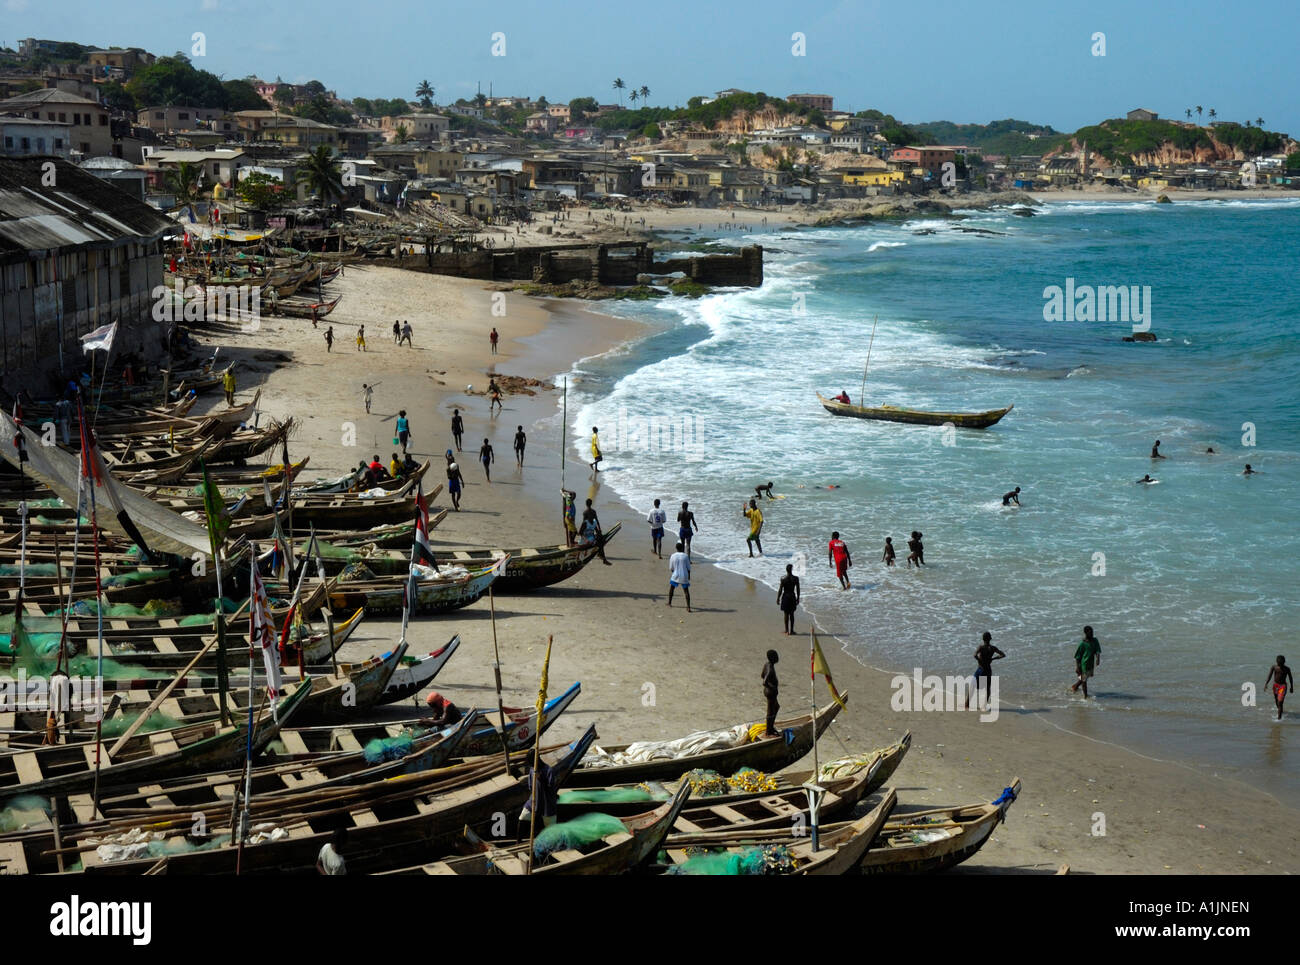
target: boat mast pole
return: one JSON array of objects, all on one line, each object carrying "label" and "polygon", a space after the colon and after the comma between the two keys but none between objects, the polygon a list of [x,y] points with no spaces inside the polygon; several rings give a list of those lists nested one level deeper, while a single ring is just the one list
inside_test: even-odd
[{"label": "boat mast pole", "polygon": [[[97,614],[97,680],[102,682],[104,641],[103,630],[103,610],[104,604],[95,491],[95,484],[89,485],[91,516],[90,521],[94,549]],[[98,812],[99,777],[103,754],[102,737],[103,714],[99,713],[96,723],[96,748],[94,785],[92,801],[92,813]],[[85,419],[84,404],[78,406],[82,432],[82,473],[90,477],[91,449],[93,434]]]},{"label": "boat mast pole", "polygon": [[815,632],[812,635],[812,647],[810,651],[810,698],[813,735],[812,749],[813,759],[813,771],[808,781],[803,786],[809,802],[809,824],[812,850],[815,854],[819,849],[819,814],[820,804],[825,791],[818,783],[820,773],[817,746],[818,731],[817,724],[817,707],[815,687],[816,669],[816,655],[819,649]]},{"label": "boat mast pole", "polygon": [[873,320],[873,327],[868,350],[864,372],[859,402],[859,406],[865,406],[865,386],[872,347],[874,343],[874,338],[878,321],[878,314]]},{"label": "boat mast pole", "polygon": [[567,520],[564,514],[563,494],[565,490],[565,471],[568,434],[567,411],[567,376],[565,376],[563,382],[562,409],[561,442],[561,478],[562,500],[562,525],[564,529],[566,544],[569,542]]},{"label": "boat mast pole", "polygon": [[495,683],[501,732],[506,774],[510,774],[510,757],[508,743],[505,733],[505,717],[502,693],[499,650],[497,636],[495,613],[494,593],[491,584],[488,589],[494,650],[494,667]]},{"label": "boat mast pole", "polygon": [[[237,849],[236,876],[241,873],[243,852],[250,825],[251,769],[255,709],[254,686],[254,646],[266,643],[259,637],[268,631],[264,621],[257,627],[258,617],[255,611],[261,601],[255,600],[256,588],[257,548],[255,544],[250,544],[250,577],[248,680],[248,715],[243,800],[238,829],[239,840]],[[268,674],[267,687],[273,687],[273,681]],[[269,618],[269,614],[261,612],[262,622]]]}]

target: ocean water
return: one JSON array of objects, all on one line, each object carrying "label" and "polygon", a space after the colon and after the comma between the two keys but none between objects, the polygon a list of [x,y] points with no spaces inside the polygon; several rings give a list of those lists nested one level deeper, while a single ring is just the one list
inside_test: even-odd
[{"label": "ocean water", "polygon": [[[1250,783],[1300,804],[1300,697],[1280,725],[1262,683],[1276,653],[1300,665],[1295,639],[1300,565],[1300,302],[1300,201],[1051,204],[1031,218],[1003,211],[969,213],[968,218],[719,237],[719,248],[756,242],[767,248],[764,286],[617,308],[656,322],[657,335],[575,367],[568,400],[575,477],[585,474],[590,426],[600,426],[607,470],[601,482],[641,509],[659,496],[673,517],[683,499],[698,513],[697,580],[708,581],[704,560],[773,585],[791,562],[804,574],[805,605],[864,663],[905,673],[968,674],[983,630],[1009,655],[1000,664],[1003,708],[1040,713],[1051,725]],[[845,390],[858,403],[869,346],[866,402],[967,411],[1016,406],[991,430],[949,430],[831,417],[816,400]],[[1156,344],[1123,343],[1133,321],[1045,321],[1046,289],[1084,286],[1138,286]],[[1090,623],[1104,648],[1090,703],[1069,695],[1073,649]],[[768,479],[785,499],[764,503],[763,559],[747,557],[742,502]],[[825,560],[830,531],[839,530],[854,556],[853,592],[841,592]],[[910,530],[923,531],[927,568],[909,571],[902,566]],[[900,566],[888,570],[879,563],[884,537],[893,536]],[[999,497],[1018,484],[1023,507],[1005,510]],[[1148,457],[1156,438],[1168,459]],[[1160,485],[1134,484],[1149,471]]]}]

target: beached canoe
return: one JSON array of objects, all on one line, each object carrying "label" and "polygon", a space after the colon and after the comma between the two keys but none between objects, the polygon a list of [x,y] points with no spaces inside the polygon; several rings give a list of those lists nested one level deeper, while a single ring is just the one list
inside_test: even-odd
[{"label": "beached canoe", "polygon": [[884,405],[877,407],[867,407],[849,404],[825,397],[818,393],[818,398],[825,409],[833,415],[872,420],[936,426],[951,424],[959,428],[983,429],[992,426],[1004,417],[1014,406],[974,413],[928,411]]},{"label": "beached canoe", "polygon": [[812,714],[775,721],[779,737],[749,740],[749,732],[755,725],[751,723],[738,725],[728,730],[690,735],[690,747],[702,749],[682,752],[681,747],[687,738],[669,742],[644,742],[639,745],[609,745],[597,749],[575,770],[568,783],[570,787],[599,787],[657,779],[676,779],[692,769],[707,769],[729,776],[744,767],[774,773],[797,762],[811,750],[815,737],[823,732],[840,710],[839,703],[831,702],[817,712],[815,720]]},{"label": "beached canoe", "polygon": [[[504,571],[509,560],[507,556],[488,566],[471,570],[462,575],[419,580],[415,584],[415,598],[413,610],[421,613],[444,613],[467,606],[481,598]],[[343,611],[363,606],[369,614],[400,612],[403,608],[408,582],[404,575],[390,578],[337,583],[330,594],[331,605]]]},{"label": "beached canoe", "polygon": [[470,568],[490,563],[494,557],[504,553],[509,558],[504,572],[493,586],[494,593],[503,594],[524,592],[556,584],[573,576],[595,557],[600,548],[614,538],[622,527],[620,521],[604,532],[601,544],[587,543],[570,547],[564,544],[503,550],[475,549],[437,549],[435,554],[440,564],[444,561]]},{"label": "beached canoe", "polygon": [[[855,820],[820,825],[816,852],[806,827],[693,834],[670,834],[664,841],[664,853],[670,864],[657,869],[672,874],[738,874],[737,866],[765,869],[756,873],[784,873],[794,875],[843,875],[854,869],[886,821],[897,801],[895,789],[887,787],[866,799],[867,813]],[[787,864],[781,871],[770,867],[757,849],[774,849],[781,851]]]},{"label": "beached canoe", "polygon": [[392,874],[465,875],[618,875],[636,868],[653,855],[673,826],[689,795],[689,785],[684,785],[673,798],[654,809],[632,816],[617,818],[622,830],[612,831],[581,850],[571,849],[556,850],[534,860],[530,870],[528,866],[528,841],[505,846],[495,841],[490,844],[480,841],[482,852],[396,870]]},{"label": "beached canoe", "polygon": [[[337,827],[348,830],[348,873],[366,874],[433,859],[452,850],[466,825],[479,834],[488,834],[496,813],[516,814],[528,797],[530,786],[522,759],[507,775],[499,762],[489,760],[463,768],[464,777],[448,781],[438,771],[395,777],[378,785],[385,792],[377,797],[364,792],[352,799],[334,800],[313,791],[288,810],[275,800],[253,798],[253,828],[270,824],[282,832],[246,845],[241,856],[243,873],[313,874],[318,853]],[[210,848],[169,852],[170,871],[188,874],[234,874],[236,848],[229,839],[215,838]],[[83,859],[87,873],[138,874],[151,868],[158,859],[153,854],[108,861],[99,850],[86,850]],[[542,756],[561,782],[595,739],[594,727],[571,746]],[[165,852],[169,842],[192,834],[192,821],[167,827],[158,846]],[[65,846],[81,847],[83,835],[64,835]],[[209,821],[209,828],[219,828],[218,822]]]},{"label": "beached canoe", "polygon": [[919,811],[897,815],[882,827],[878,836],[858,865],[863,874],[917,874],[943,871],[966,860],[980,850],[1020,794],[1021,782],[1016,777],[996,800],[990,803]]},{"label": "beached canoe", "polygon": [[511,753],[531,747],[540,734],[545,733],[581,693],[581,682],[576,682],[563,693],[544,704],[541,727],[537,726],[536,708],[513,712],[507,709],[504,724],[499,713],[495,711],[478,711],[478,726],[462,742],[459,752],[465,756],[502,754],[502,732]]},{"label": "beached canoe", "polygon": [[[0,754],[0,799],[11,794],[39,794],[66,793],[88,789],[95,783],[97,753],[100,761],[99,780],[103,787],[126,783],[140,783],[166,776],[235,766],[246,756],[248,721],[246,717],[225,728],[216,721],[133,735],[112,757],[107,753],[117,741],[105,738],[97,749],[95,741],[51,745]],[[277,734],[311,692],[310,680],[292,686],[287,697],[281,701],[274,715],[266,702],[254,719],[253,754],[258,754]]]},{"label": "beached canoe", "polygon": [[423,657],[415,658],[405,656],[394,672],[377,703],[381,705],[395,702],[417,694],[429,685],[460,645],[460,637],[457,633],[450,639],[447,644]]}]

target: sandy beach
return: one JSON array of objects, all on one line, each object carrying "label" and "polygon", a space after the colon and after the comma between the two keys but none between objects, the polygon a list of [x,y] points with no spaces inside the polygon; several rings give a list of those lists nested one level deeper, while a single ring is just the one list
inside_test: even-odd
[{"label": "sandy beach", "polygon": [[[351,266],[331,287],[345,296],[336,311],[316,329],[303,319],[265,318],[259,332],[204,340],[241,360],[238,401],[260,388],[264,413],[299,419],[290,455],[311,455],[309,476],[333,477],[376,453],[387,460],[397,411],[408,409],[416,455],[436,461],[429,479],[439,481],[452,408],[462,409],[467,450],[489,437],[497,454],[490,485],[471,451],[460,460],[468,486],[461,505],[433,532],[434,546],[522,546],[561,543],[559,393],[545,387],[506,396],[504,412],[492,417],[482,393],[490,373],[551,381],[576,361],[648,334],[647,327],[575,307],[484,289],[480,283],[389,268]],[[1253,788],[1095,740],[1086,711],[1050,711],[1017,701],[1014,678],[1003,679],[1001,715],[984,724],[976,713],[891,710],[891,677],[910,668],[862,666],[840,649],[855,629],[827,624],[819,630],[837,684],[851,700],[820,746],[823,760],[890,744],[910,729],[914,747],[893,780],[903,809],[992,800],[1018,775],[1025,788],[1003,827],[960,872],[1053,873],[1064,863],[1075,873],[1178,874],[1287,873],[1300,870],[1300,858],[1271,848],[1265,829],[1297,826],[1300,814]],[[548,635],[555,636],[550,678],[553,694],[579,679],[584,693],[550,734],[569,740],[594,721],[604,742],[662,738],[759,719],[764,705],[758,676],[768,647],[780,652],[783,715],[807,711],[810,614],[797,613],[798,636],[784,637],[773,590],[695,559],[692,592],[695,613],[665,606],[668,562],[652,557],[644,507],[625,507],[582,462],[569,459],[565,478],[581,499],[591,498],[606,529],[621,520],[624,529],[609,546],[610,567],[594,562],[573,578],[536,594],[496,598],[495,611],[507,705],[532,705]],[[487,600],[449,616],[413,620],[408,635],[414,652],[431,651],[459,632],[463,646],[435,683],[460,705],[492,705],[493,629]],[[396,640],[399,621],[370,618],[347,645],[345,657],[368,657]],[[510,444],[518,424],[528,433],[526,465],[517,469]],[[392,320],[411,320],[414,348],[393,344]],[[692,497],[692,480],[684,471],[679,491],[662,494],[666,507]],[[833,574],[814,559],[806,581],[833,582]],[[378,383],[371,415],[362,406],[361,383]],[[499,354],[490,354],[488,332],[495,325],[502,335]],[[359,353],[352,338],[364,323],[369,350]],[[322,334],[332,324],[337,340],[328,354]],[[344,446],[348,423],[355,424],[356,446]],[[268,349],[288,354],[289,362],[278,367]],[[826,701],[825,683],[817,682],[816,699]],[[880,564],[863,561],[855,574]],[[647,226],[667,224],[647,214]]]}]

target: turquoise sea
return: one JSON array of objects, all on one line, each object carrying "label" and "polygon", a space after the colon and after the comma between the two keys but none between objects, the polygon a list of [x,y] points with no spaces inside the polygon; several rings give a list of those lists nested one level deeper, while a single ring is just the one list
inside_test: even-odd
[{"label": "turquoise sea", "polygon": [[[1003,707],[1036,711],[1058,727],[1250,783],[1300,804],[1300,696],[1280,726],[1262,684],[1276,653],[1298,665],[1300,444],[1300,199],[1269,201],[1054,203],[1025,218],[1006,210],[871,226],[771,231],[716,238],[718,248],[758,242],[767,249],[764,286],[614,308],[656,322],[656,334],[607,356],[582,361],[571,375],[569,410],[573,453],[585,464],[590,426],[599,424],[609,472],[601,480],[638,508],[690,500],[701,525],[696,557],[773,585],[791,561],[804,570],[805,605],[865,663],[906,673],[967,674],[982,630],[1009,655],[1000,665]],[[947,410],[1015,409],[992,430],[956,431],[832,418],[814,393],[859,395],[874,323],[866,401]],[[1122,321],[1044,321],[1045,289],[1072,285],[1149,287],[1151,344],[1123,343],[1133,326]],[[1086,623],[1094,627],[1104,652],[1091,703],[1069,695],[1073,650]],[[747,558],[741,500],[769,478],[786,499],[765,503],[764,559]],[[839,530],[854,554],[854,591],[842,593],[824,560],[830,531]],[[910,530],[923,531],[927,568],[920,572],[902,567]],[[884,537],[893,536],[900,565],[888,571],[878,562]],[[1022,508],[1003,509],[1000,496],[1022,486]],[[1255,707],[1242,700],[1247,683],[1258,691]],[[1156,438],[1168,459],[1149,458]],[[1149,471],[1159,485],[1134,484]]]}]

